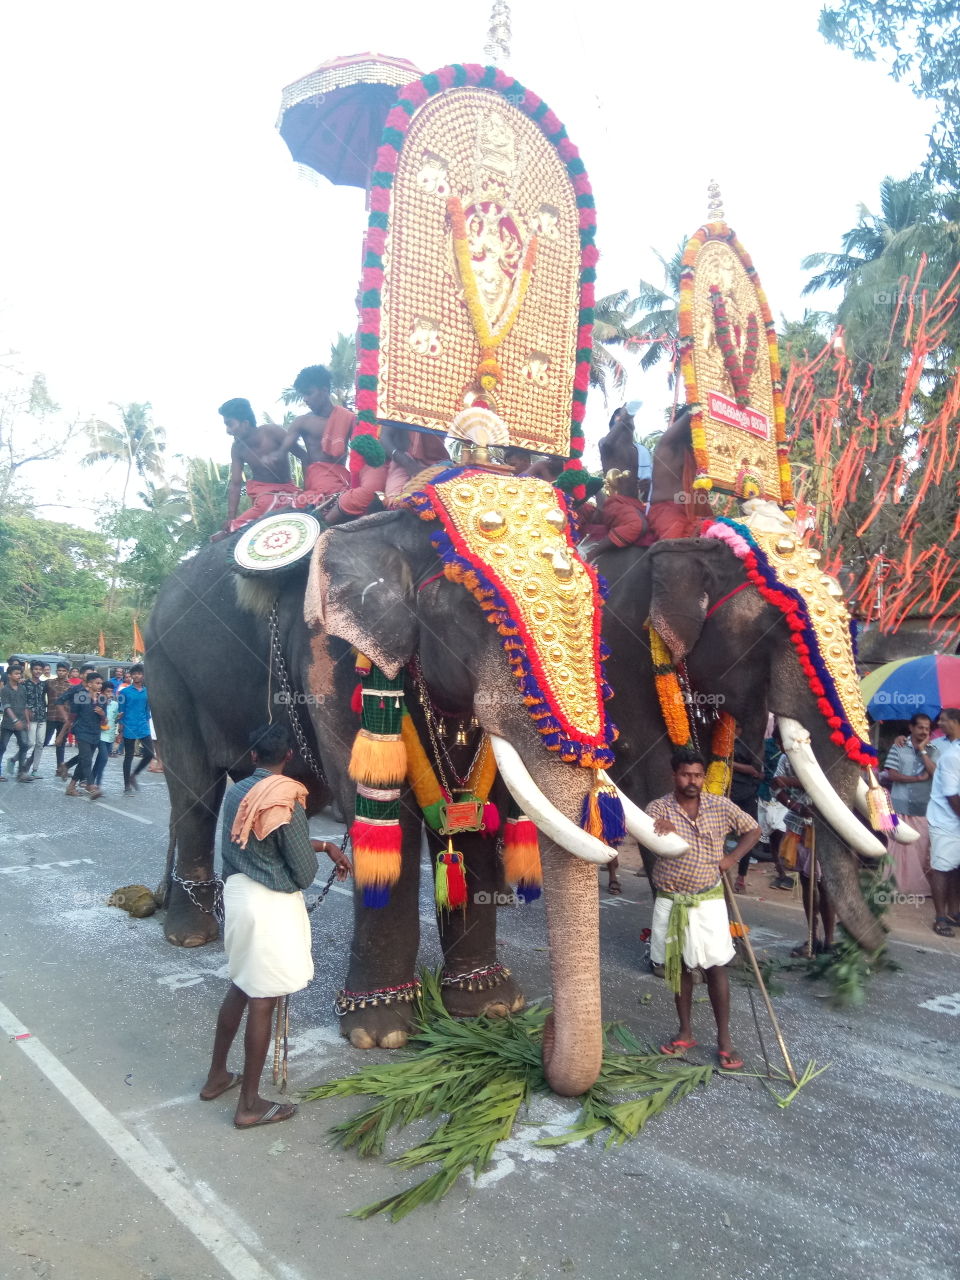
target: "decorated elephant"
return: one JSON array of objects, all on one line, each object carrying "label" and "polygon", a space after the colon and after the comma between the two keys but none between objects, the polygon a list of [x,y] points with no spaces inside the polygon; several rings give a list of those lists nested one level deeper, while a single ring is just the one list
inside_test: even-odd
[{"label": "decorated elephant", "polygon": [[[561,1094],[579,1095],[597,1076],[601,1051],[597,870],[615,851],[580,825],[611,755],[603,698],[597,601],[591,570],[575,555],[555,491],[544,482],[475,471],[468,485],[451,469],[448,508],[464,502],[463,522],[496,555],[508,551],[503,574],[516,582],[511,601],[496,595],[479,559],[468,565],[466,545],[437,554],[449,531],[417,507],[375,514],[325,532],[314,550],[309,579],[303,569],[252,583],[234,573],[230,541],[205,548],[165,584],[149,622],[148,643],[151,700],[171,798],[171,872],[165,934],[174,943],[199,946],[217,934],[211,907],[216,820],[226,780],[249,774],[248,734],[270,716],[288,718],[300,743],[298,775],[314,754],[348,821],[377,788],[359,786],[347,771],[358,732],[356,654],[364,654],[403,697],[434,769],[467,770],[469,755],[487,735],[503,785],[486,799],[499,810],[486,826],[507,820],[507,793],[539,829],[553,978],[554,1019],[545,1040],[545,1065],[552,1088]],[[402,1045],[409,1029],[419,940],[418,897],[422,809],[406,781],[399,810],[401,854],[385,906],[367,906],[363,890],[355,893],[355,931],[340,1008],[343,1033],[358,1047]],[[504,1013],[522,1004],[521,991],[496,957],[495,896],[503,881],[493,837],[481,832],[456,837],[466,865],[467,899],[464,909],[439,912],[446,1005],[455,1014]],[[635,835],[665,853],[683,851],[678,837],[655,837],[649,820],[627,801],[626,822]],[[468,744],[458,753],[434,742],[427,719],[438,714],[460,725]],[[362,693],[384,704],[395,696],[366,687]],[[490,512],[523,534],[514,540]],[[434,858],[444,844],[431,838]]]},{"label": "decorated elephant", "polygon": [[[742,738],[759,746],[769,711],[775,713],[792,767],[810,795],[819,819],[817,849],[827,888],[845,927],[868,952],[883,946],[884,931],[860,892],[857,857],[877,860],[884,846],[852,810],[867,808],[861,768],[872,763],[862,736],[854,732],[846,713],[863,735],[866,724],[849,643],[849,622],[836,584],[819,570],[817,553],[804,545],[790,522],[766,504],[752,504],[760,510],[745,522],[716,522],[709,531],[715,536],[661,542],[647,551],[628,548],[599,556],[598,567],[610,586],[604,614],[604,636],[611,651],[607,672],[616,694],[610,708],[620,731],[613,777],[640,806],[670,790],[670,743],[655,684],[649,626],[664,642],[674,663],[683,662],[689,685],[687,697],[722,707],[740,723]],[[817,638],[802,622],[815,617],[827,666],[817,663]],[[797,584],[785,593],[782,583]]]}]

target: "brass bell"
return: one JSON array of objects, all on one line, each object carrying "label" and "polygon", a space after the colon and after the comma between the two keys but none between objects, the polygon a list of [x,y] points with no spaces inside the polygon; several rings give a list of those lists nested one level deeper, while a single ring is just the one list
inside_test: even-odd
[{"label": "brass bell", "polygon": [[468,735],[464,723],[459,722],[454,741],[454,745],[460,747],[467,746],[469,741]]}]

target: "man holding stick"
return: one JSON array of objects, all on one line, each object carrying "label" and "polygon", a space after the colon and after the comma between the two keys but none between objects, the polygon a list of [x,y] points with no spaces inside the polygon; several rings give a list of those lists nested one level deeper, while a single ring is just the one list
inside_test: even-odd
[{"label": "man holding stick", "polygon": [[[693,968],[702,968],[717,1028],[718,1057],[721,1069],[736,1070],[744,1064],[732,1045],[729,1033],[729,978],[725,967],[735,955],[721,877],[756,845],[760,832],[757,822],[725,797],[704,792],[705,762],[699,752],[683,747],[671,756],[674,792],[652,802],[647,808],[657,834],[678,833],[689,846],[689,851],[677,857],[656,859],[652,879],[656,891],[651,938],[651,962],[664,965],[664,976],[674,992],[679,1021],[678,1035],[660,1051],[669,1056],[681,1056],[696,1044],[691,1027]],[[728,833],[735,832],[740,838],[731,853],[723,853]]]}]

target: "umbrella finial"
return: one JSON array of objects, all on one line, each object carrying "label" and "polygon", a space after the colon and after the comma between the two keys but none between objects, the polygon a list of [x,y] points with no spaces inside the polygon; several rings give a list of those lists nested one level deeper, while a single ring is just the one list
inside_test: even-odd
[{"label": "umbrella finial", "polygon": [[510,7],[506,0],[493,0],[487,37],[484,46],[484,54],[493,65],[502,66],[510,57],[511,26],[510,21]]}]

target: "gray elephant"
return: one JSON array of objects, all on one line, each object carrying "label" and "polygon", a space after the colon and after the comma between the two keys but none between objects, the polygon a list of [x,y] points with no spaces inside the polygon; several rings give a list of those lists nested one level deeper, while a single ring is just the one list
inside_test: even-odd
[{"label": "gray elephant", "polygon": [[[290,716],[275,698],[285,669],[307,750],[316,754],[345,815],[352,816],[356,792],[346,768],[359,721],[350,701],[356,684],[353,645],[391,676],[416,660],[431,702],[465,723],[475,717],[493,745],[502,783],[539,827],[555,1010],[543,1044],[547,1078],[558,1094],[579,1095],[595,1081],[601,1058],[598,870],[615,852],[577,825],[595,771],[565,761],[546,747],[513,676],[498,634],[469,590],[445,577],[427,525],[410,509],[379,513],[327,531],[315,548],[311,585],[319,592],[324,624],[304,618],[305,572],[295,572],[253,590],[237,586],[230,541],[205,548],[176,572],[160,593],[147,630],[151,701],[171,798],[172,879],[164,928],[171,942],[197,946],[217,935],[214,920],[194,903],[209,908],[216,820],[226,780],[250,773],[246,736],[270,714]],[[411,1005],[396,992],[409,992],[417,963],[421,813],[408,789],[401,806],[403,841],[400,877],[385,908],[371,909],[355,893],[355,929],[346,978],[342,1031],[358,1047],[403,1045],[410,1023]],[[444,988],[447,1007],[459,1015],[508,1012],[523,1003],[518,986],[497,965],[494,897],[501,880],[494,840],[475,835],[459,839],[467,863],[468,905],[440,919],[445,975],[486,974],[490,983],[452,983]],[[562,594],[583,579],[566,542],[557,538],[564,519],[553,490],[540,481],[526,481],[524,519],[533,511],[544,550],[537,578]],[[635,835],[667,854],[685,848],[676,837],[656,838],[648,818],[627,802],[627,822]],[[270,664],[272,631],[279,660]],[[410,714],[419,714],[411,689]]]},{"label": "gray elephant", "polygon": [[812,797],[819,817],[817,848],[827,887],[842,923],[868,952],[883,946],[885,931],[865,902],[859,886],[858,863],[852,850],[871,860],[883,855],[883,846],[851,810],[863,806],[864,787],[859,768],[835,742],[801,668],[784,616],[747,580],[741,560],[720,540],[700,538],[661,542],[647,551],[629,548],[600,555],[597,566],[610,586],[604,614],[604,636],[611,651],[607,674],[616,693],[610,708],[620,731],[613,775],[629,797],[641,806],[670,790],[669,745],[654,685],[647,620],[668,644],[674,661],[685,661],[692,688],[714,696],[740,722],[743,739],[759,746],[769,710],[776,715],[791,763]]}]

